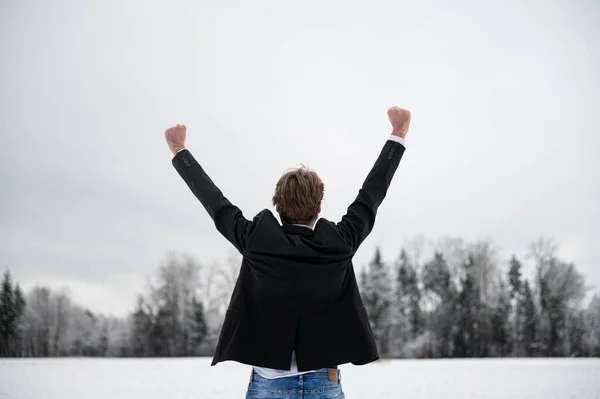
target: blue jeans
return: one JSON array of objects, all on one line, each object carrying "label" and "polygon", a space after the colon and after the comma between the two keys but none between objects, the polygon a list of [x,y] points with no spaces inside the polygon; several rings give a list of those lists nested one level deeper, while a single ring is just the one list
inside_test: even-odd
[{"label": "blue jeans", "polygon": [[329,381],[328,376],[327,369],[324,368],[311,373],[295,376],[272,379],[267,379],[262,377],[252,369],[246,399],[344,399],[344,394],[341,387],[341,372],[338,371],[338,382]]}]

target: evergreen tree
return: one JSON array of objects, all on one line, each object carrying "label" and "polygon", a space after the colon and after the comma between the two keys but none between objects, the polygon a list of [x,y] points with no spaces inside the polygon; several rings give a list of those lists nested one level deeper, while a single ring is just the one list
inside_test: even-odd
[{"label": "evergreen tree", "polygon": [[152,319],[152,315],[142,297],[138,296],[136,309],[132,316],[131,347],[131,352],[133,356],[140,357],[155,356],[153,338],[154,328],[154,324]]},{"label": "evergreen tree", "polygon": [[436,252],[433,259],[425,264],[423,270],[423,274],[422,276],[424,289],[429,291],[434,294],[436,294],[443,303],[452,297],[453,291],[451,284],[451,276],[449,268],[444,258],[442,253]]},{"label": "evergreen tree", "polygon": [[197,355],[199,352],[199,347],[204,341],[207,334],[208,330],[204,314],[204,308],[202,302],[198,301],[194,295],[192,298],[190,321],[189,330],[189,342],[188,355]]},{"label": "evergreen tree", "polygon": [[165,357],[169,357],[174,356],[173,322],[173,315],[170,308],[162,305],[156,312],[156,314],[153,320],[153,327],[151,339],[152,339],[153,349],[152,351],[154,356]]},{"label": "evergreen tree", "polygon": [[99,346],[97,355],[101,357],[106,357],[109,350],[108,321],[105,317],[101,324],[102,325],[100,333]]},{"label": "evergreen tree", "polygon": [[15,300],[15,295],[13,291],[11,276],[9,271],[5,271],[0,294],[0,356],[10,356],[10,348],[12,347],[17,331],[17,326],[16,324],[18,315]]},{"label": "evergreen tree", "polygon": [[508,278],[511,302],[512,324],[511,338],[509,343],[512,347],[510,351],[515,355],[521,355],[522,351],[522,334],[520,321],[522,317],[520,308],[523,285],[521,278],[521,270],[522,266],[515,256],[513,255],[510,261],[510,266],[508,274]]},{"label": "evergreen tree", "polygon": [[[461,281],[461,290],[455,301],[454,316],[451,321],[453,325],[453,356],[464,357],[484,357],[490,355],[491,346],[505,346],[506,333],[503,320],[506,320],[506,308],[505,301],[500,301],[498,306],[491,306],[483,302],[479,284],[479,265],[474,255],[469,253],[466,261],[463,265],[463,277]],[[497,326],[504,326],[496,335],[493,328]],[[498,310],[504,309],[503,313]]]},{"label": "evergreen tree", "polygon": [[480,307],[480,295],[477,288],[472,270],[473,264],[473,257],[470,255],[464,265],[464,277],[461,282],[461,290],[456,302],[455,309],[455,331],[453,337],[453,357],[472,357],[479,353],[479,343],[480,339],[477,327],[477,320]]},{"label": "evergreen tree", "polygon": [[25,310],[26,302],[24,298],[23,294],[19,285],[17,283],[15,290],[15,308],[17,316],[18,317],[24,316],[23,315]]},{"label": "evergreen tree", "polygon": [[20,357],[22,356],[23,348],[24,322],[24,317],[26,302],[24,298],[23,294],[19,285],[17,283],[15,290],[15,299],[16,325],[16,329],[15,346],[13,355]]},{"label": "evergreen tree", "polygon": [[505,357],[508,352],[509,333],[508,328],[508,320],[510,312],[510,293],[506,291],[504,284],[501,283],[498,302],[494,308],[492,308],[491,320],[490,320],[492,336],[491,337],[491,342],[493,346],[493,355]]},{"label": "evergreen tree", "polygon": [[418,276],[414,267],[409,260],[406,252],[403,248],[397,262],[396,300],[399,310],[404,318],[408,321],[409,331],[409,338],[414,339],[422,332],[422,314],[420,306],[421,294],[418,284]]},{"label": "evergreen tree", "polygon": [[449,357],[451,355],[452,333],[456,292],[452,283],[450,271],[442,253],[436,252],[433,259],[424,265],[422,276],[423,284],[424,289],[433,305],[435,310],[431,311],[430,324],[429,328],[435,335],[436,339],[435,352],[433,356]]},{"label": "evergreen tree", "polygon": [[521,298],[520,308],[522,309],[522,318],[523,334],[521,343],[527,356],[532,356],[537,353],[537,327],[538,319],[535,304],[529,283],[526,279],[523,284],[523,294]]},{"label": "evergreen tree", "polygon": [[513,255],[510,261],[510,266],[508,274],[508,279],[511,298],[517,298],[521,292],[522,285],[521,276],[522,275],[521,270],[522,266],[515,256]]}]

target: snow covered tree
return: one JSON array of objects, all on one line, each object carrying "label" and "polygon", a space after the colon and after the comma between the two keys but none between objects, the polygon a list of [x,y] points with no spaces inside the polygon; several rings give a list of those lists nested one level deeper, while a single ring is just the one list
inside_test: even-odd
[{"label": "snow covered tree", "polygon": [[600,357],[600,295],[595,294],[589,304],[585,312],[585,331],[583,337],[583,345],[588,356]]},{"label": "snow covered tree", "polygon": [[[543,238],[532,245],[531,254],[535,262],[535,274],[532,285],[522,274],[522,263],[513,255],[509,260],[509,267],[502,279],[498,271],[497,251],[488,240],[469,244],[458,238],[446,238],[433,245],[427,244],[422,237],[403,249],[391,268],[386,265],[378,247],[372,260],[360,273],[361,292],[381,356],[422,357],[548,356],[600,356],[600,296],[596,294],[585,309],[581,303],[586,291],[585,280],[573,265],[556,257],[556,244]],[[161,263],[145,296],[139,296],[134,312],[127,319],[102,316],[77,305],[64,290],[53,292],[44,287],[35,287],[25,296],[6,272],[0,287],[0,354],[4,356],[190,356],[211,354],[239,269],[239,255],[230,255],[225,265],[215,261],[210,268],[202,268],[189,256],[170,252]]]},{"label": "snow covered tree", "polygon": [[50,334],[52,342],[51,350],[49,356],[57,356],[65,354],[69,352],[69,339],[68,335],[69,329],[69,323],[73,318],[71,299],[65,289],[60,291],[50,296],[49,310],[50,314]]},{"label": "snow covered tree", "polygon": [[[188,356],[203,339],[194,328],[199,321],[194,318],[199,317],[199,307],[196,295],[201,285],[199,276],[200,266],[191,256],[169,251],[159,267],[149,288],[148,299],[139,296],[136,309],[131,317],[131,353],[135,356]],[[196,338],[196,343],[191,341]],[[202,318],[204,317],[202,308]]]},{"label": "snow covered tree", "polygon": [[112,357],[120,356],[121,357],[127,357],[132,356],[131,343],[131,334],[132,326],[131,317],[126,318],[114,317],[107,317],[108,325],[108,347],[107,356]]},{"label": "snow covered tree", "polygon": [[574,264],[565,263],[553,256],[546,259],[538,259],[537,268],[537,280],[540,298],[541,312],[541,337],[544,343],[544,356],[560,356],[565,355],[564,341],[566,340],[567,318],[570,311],[578,306],[585,294],[584,278],[576,269]]},{"label": "snow covered tree", "polygon": [[26,352],[28,356],[41,357],[45,357],[50,356],[50,330],[51,320],[50,297],[50,292],[48,288],[36,286],[29,293],[27,297],[27,305],[24,316],[26,326],[25,338]]},{"label": "snow covered tree", "polygon": [[469,246],[469,254],[473,257],[473,261],[476,266],[473,270],[474,275],[482,303],[491,306],[496,301],[498,296],[502,289],[500,286],[501,282],[499,267],[498,249],[491,240],[481,240]]},{"label": "snow covered tree", "polygon": [[27,303],[23,317],[24,331],[23,344],[28,355],[37,357],[58,356],[68,354],[69,348],[69,344],[67,335],[69,328],[69,324],[71,305],[70,299],[67,293],[63,291],[56,293],[52,293],[47,287],[34,287],[27,296]]},{"label": "snow covered tree", "polygon": [[155,329],[156,333],[155,339],[159,342],[163,352],[166,351],[167,356],[187,356],[189,333],[186,328],[189,324],[188,320],[191,316],[192,299],[200,284],[199,277],[199,265],[191,256],[170,252],[159,268],[158,283],[152,294],[156,307]]},{"label": "snow covered tree", "polygon": [[100,345],[100,326],[98,322],[98,317],[88,309],[77,306],[72,306],[69,313],[69,329],[65,331],[65,335],[69,344],[69,355],[74,356],[98,356]]},{"label": "snow covered tree", "polygon": [[362,282],[361,293],[362,299],[370,319],[371,325],[379,350],[383,356],[387,355],[389,350],[389,341],[391,329],[391,324],[390,315],[392,300],[392,285],[388,270],[382,259],[380,249],[376,248],[374,256],[367,269],[363,274],[364,278]]}]

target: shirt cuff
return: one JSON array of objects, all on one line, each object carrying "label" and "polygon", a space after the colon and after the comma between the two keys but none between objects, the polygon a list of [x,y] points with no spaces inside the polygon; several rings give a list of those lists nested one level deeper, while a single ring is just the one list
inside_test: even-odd
[{"label": "shirt cuff", "polygon": [[185,147],[181,149],[176,152],[178,153],[186,149]]},{"label": "shirt cuff", "polygon": [[396,142],[399,143],[406,148],[405,139],[395,135],[391,135],[388,139]]}]

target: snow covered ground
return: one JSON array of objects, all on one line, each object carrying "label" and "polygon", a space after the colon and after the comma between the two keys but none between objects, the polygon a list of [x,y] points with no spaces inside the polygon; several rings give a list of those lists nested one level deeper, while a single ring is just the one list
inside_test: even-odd
[{"label": "snow covered ground", "polygon": [[[600,359],[497,359],[473,360],[381,361],[365,366],[341,365],[343,387],[347,398],[468,399],[474,398],[489,399],[551,399],[600,399]],[[229,362],[210,367],[208,358],[185,359],[72,359],[0,359],[0,398],[21,399],[128,399],[132,398],[163,399],[195,398],[199,399],[244,398],[251,367]]]}]

